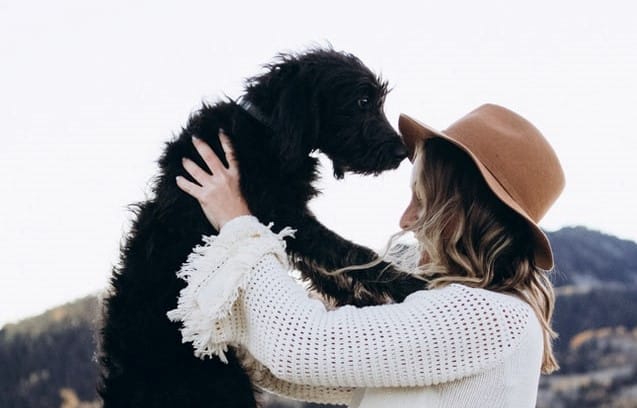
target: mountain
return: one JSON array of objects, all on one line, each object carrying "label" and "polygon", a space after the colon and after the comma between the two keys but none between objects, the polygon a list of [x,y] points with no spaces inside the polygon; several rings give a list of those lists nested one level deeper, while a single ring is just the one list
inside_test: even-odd
[{"label": "mountain", "polygon": [[[558,296],[554,318],[554,327],[560,336],[555,345],[556,353],[562,369],[552,376],[542,376],[538,398],[538,407],[637,407],[637,244],[582,227],[572,227],[549,233],[555,255],[556,267],[552,275]],[[0,331],[0,407],[15,408],[29,407],[98,408],[94,386],[97,374],[97,366],[94,359],[95,333],[99,311],[99,303],[96,296],[90,296],[47,311],[43,314],[18,323],[4,326]],[[269,408],[315,407],[266,395],[264,405]]]},{"label": "mountain", "polygon": [[557,296],[553,325],[559,336],[555,344],[555,352],[561,367],[557,373],[541,378],[538,407],[637,407],[637,244],[582,227],[572,227],[548,234],[555,253],[556,266],[553,275]]},{"label": "mountain", "polygon": [[637,285],[637,244],[632,241],[622,239],[583,227],[568,227],[548,234],[555,256],[554,285],[559,286],[576,285],[580,287],[617,286],[632,286]]},{"label": "mountain", "polygon": [[[6,324],[0,331],[0,407],[11,408],[43,408],[60,407],[69,408],[90,407],[86,404],[80,405],[81,401],[95,401],[95,383],[97,376],[97,366],[94,359],[96,322],[99,308],[98,297],[90,296],[52,309],[39,316],[27,319],[17,324]],[[63,400],[71,404],[62,405]]]}]

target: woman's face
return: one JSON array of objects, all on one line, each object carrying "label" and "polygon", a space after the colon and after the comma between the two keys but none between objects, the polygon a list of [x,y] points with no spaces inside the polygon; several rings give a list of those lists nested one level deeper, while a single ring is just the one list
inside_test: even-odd
[{"label": "woman's face", "polygon": [[422,207],[420,202],[416,196],[415,192],[412,191],[411,199],[401,218],[399,223],[401,229],[405,230],[412,226],[418,219],[421,211]]},{"label": "woman's face", "polygon": [[420,171],[419,166],[414,165],[412,172],[410,186],[411,184],[411,199],[401,218],[399,222],[400,228],[404,230],[412,226],[419,218],[423,210],[421,200],[417,196],[415,189],[417,177]]},{"label": "woman's face", "polygon": [[[405,230],[413,226],[419,219],[422,215],[424,210],[422,201],[418,196],[416,192],[416,180],[421,171],[419,167],[415,165],[412,171],[411,182],[411,199],[399,222],[401,229]],[[427,264],[430,260],[428,254],[423,252],[420,259],[419,265]],[[420,163],[420,160],[416,161]]]}]

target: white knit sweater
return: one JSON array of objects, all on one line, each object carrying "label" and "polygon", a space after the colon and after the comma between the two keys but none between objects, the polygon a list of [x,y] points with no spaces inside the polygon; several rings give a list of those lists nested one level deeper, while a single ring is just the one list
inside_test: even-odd
[{"label": "white knit sweater", "polygon": [[542,333],[540,325],[530,306],[514,296],[453,284],[443,288],[413,293],[401,303],[358,308],[350,305],[328,311],[320,300],[311,299],[306,292],[289,274],[283,238],[294,233],[287,228],[277,235],[252,216],[242,216],[228,222],[217,236],[204,237],[204,245],[196,247],[178,273],[188,284],[179,295],[178,308],[167,313],[171,320],[182,322],[183,342],[193,342],[195,356],[202,357],[217,355],[224,360],[228,344],[237,347],[244,365],[257,385],[271,392],[301,400],[348,405],[352,407],[531,407],[535,405],[542,353]]}]

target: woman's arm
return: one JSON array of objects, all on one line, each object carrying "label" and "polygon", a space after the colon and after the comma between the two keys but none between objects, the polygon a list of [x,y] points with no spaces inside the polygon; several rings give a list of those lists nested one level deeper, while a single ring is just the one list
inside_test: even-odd
[{"label": "woman's arm", "polygon": [[249,375],[254,384],[261,389],[276,395],[296,400],[325,404],[336,404],[349,406],[353,399],[355,388],[349,387],[332,387],[316,386],[294,383],[283,380],[273,375],[268,368],[255,359],[244,349],[238,349],[237,354],[239,357],[242,365]]},{"label": "woman's arm", "polygon": [[[484,371],[500,363],[519,346],[532,313],[530,307],[520,300],[507,295],[457,285],[411,294],[403,303],[359,308],[348,305],[329,312],[320,301],[311,299],[287,272],[286,259],[282,254],[284,241],[252,217],[240,217],[227,223],[216,240],[200,253],[199,266],[190,268],[188,284],[180,297],[179,308],[171,312],[171,319],[183,321],[184,341],[193,341],[196,355],[222,354],[228,343],[244,347],[276,377],[288,382],[325,387],[418,386],[447,382]],[[211,301],[210,295],[234,293],[220,304],[218,297]]]},{"label": "woman's arm", "polygon": [[[285,263],[284,242],[281,237],[293,233],[288,229],[284,229],[280,235],[273,235],[268,228],[258,223],[253,216],[235,218],[223,227],[219,236],[204,236],[204,244],[196,247],[177,274],[189,283],[181,292],[178,301],[178,308],[167,313],[170,320],[183,322],[182,334],[184,342],[193,342],[195,355],[201,358],[216,355],[223,361],[227,362],[225,354],[228,344],[238,345],[233,336],[243,329],[236,327],[238,322],[244,320],[241,316],[241,305],[243,301],[239,291],[244,290],[248,275],[245,273],[267,253]],[[275,377],[271,371],[252,356],[249,351],[242,347],[238,347],[236,353],[251,379],[258,387],[275,394],[299,400],[321,403],[348,405],[351,401],[354,389],[350,387],[316,386],[291,382]],[[268,239],[261,239],[262,235],[269,235]]]}]

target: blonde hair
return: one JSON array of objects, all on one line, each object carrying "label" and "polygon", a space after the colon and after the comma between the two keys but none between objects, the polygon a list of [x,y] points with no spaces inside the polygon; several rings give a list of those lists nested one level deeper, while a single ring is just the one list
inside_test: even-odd
[{"label": "blonde hair", "polygon": [[527,222],[495,196],[487,185],[472,159],[463,151],[443,139],[435,138],[420,144],[416,149],[414,161],[415,170],[414,191],[421,204],[423,210],[418,220],[408,229],[414,232],[422,252],[427,255],[428,261],[419,266],[416,272],[428,280],[428,288],[441,287],[455,282],[474,287],[513,294],[530,304],[543,327],[544,345],[542,372],[548,374],[559,368],[552,349],[552,340],[557,336],[550,325],[555,301],[553,288],[546,272],[535,266],[533,240]]}]

